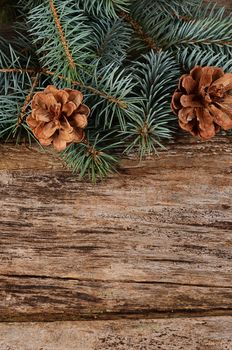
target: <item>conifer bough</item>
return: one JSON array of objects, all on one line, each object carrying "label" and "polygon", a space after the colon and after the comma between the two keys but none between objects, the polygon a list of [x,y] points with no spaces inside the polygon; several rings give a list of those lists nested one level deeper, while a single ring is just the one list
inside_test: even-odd
[{"label": "conifer bough", "polygon": [[[0,38],[0,138],[4,140],[15,139],[16,143],[26,139],[30,144],[34,140],[46,146],[52,143],[74,173],[82,177],[87,175],[94,182],[116,170],[120,157],[128,153],[137,154],[140,158],[156,152],[165,145],[165,141],[175,136],[178,131],[178,122],[187,98],[182,95],[198,95],[195,91],[178,90],[179,103],[175,92],[175,105],[174,112],[178,114],[178,119],[171,110],[171,100],[180,78],[184,74],[188,74],[196,66],[202,67],[209,66],[226,73],[232,73],[232,19],[230,14],[225,15],[224,8],[197,0],[46,0],[19,0],[17,9],[20,21],[14,24],[15,34],[8,39]],[[208,110],[207,121],[199,117],[199,110],[190,106],[194,122],[193,129],[187,113],[185,128],[193,134],[202,136],[202,124],[205,135],[213,136],[219,124],[217,114],[212,121],[212,105]],[[226,102],[226,130],[231,122],[232,103],[228,97],[230,89],[227,85],[226,100],[224,104],[215,97],[217,106],[224,115]],[[76,104],[69,95],[84,96],[84,101]],[[42,104],[34,101],[48,94]],[[204,86],[205,91],[200,94],[206,96],[209,86]],[[193,96],[188,98],[194,100]]]}]

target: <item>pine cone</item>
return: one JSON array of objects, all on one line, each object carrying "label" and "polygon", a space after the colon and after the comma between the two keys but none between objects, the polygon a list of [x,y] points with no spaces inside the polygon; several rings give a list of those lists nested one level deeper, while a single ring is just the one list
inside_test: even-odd
[{"label": "pine cone", "polygon": [[82,141],[84,137],[84,133],[83,129],[86,127],[88,118],[90,111],[88,107],[82,103],[83,95],[80,91],[68,89],[59,90],[54,86],[48,86],[43,92],[39,92],[34,95],[32,102],[32,113],[27,118],[27,123],[32,130],[33,133],[42,145],[47,146],[52,143],[54,147],[57,151],[62,151],[72,142],[78,143]]},{"label": "pine cone", "polygon": [[178,89],[173,94],[171,106],[173,111],[178,117],[180,127],[195,136],[198,136],[203,139],[208,139],[214,136],[221,128],[225,130],[232,128],[232,74],[228,73],[224,73],[222,69],[218,67],[205,67],[195,66],[190,72],[190,74],[183,75],[180,80]]}]

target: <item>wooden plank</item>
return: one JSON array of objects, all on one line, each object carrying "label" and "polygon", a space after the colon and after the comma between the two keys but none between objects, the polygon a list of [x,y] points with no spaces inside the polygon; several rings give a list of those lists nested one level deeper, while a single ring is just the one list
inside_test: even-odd
[{"label": "wooden plank", "polygon": [[17,148],[6,145],[0,145],[0,205],[1,209],[0,238],[0,320],[46,320],[90,318],[107,318],[136,315],[163,315],[192,313],[197,314],[232,314],[232,211],[231,207],[232,189],[232,146],[230,138],[222,137],[205,143],[200,143],[188,138],[181,138],[169,146],[169,150],[158,157],[139,163],[135,160],[125,159],[121,166],[120,174],[112,176],[108,181],[95,185],[78,182],[52,155],[40,155],[36,149],[31,150],[25,147]]},{"label": "wooden plank", "polygon": [[184,349],[193,350],[228,350],[232,349],[232,317],[214,317],[212,318],[180,319],[176,320],[168,320],[110,321],[78,322],[31,323],[0,324],[0,350],[62,350],[66,349],[71,350],[142,350],[180,350]]}]

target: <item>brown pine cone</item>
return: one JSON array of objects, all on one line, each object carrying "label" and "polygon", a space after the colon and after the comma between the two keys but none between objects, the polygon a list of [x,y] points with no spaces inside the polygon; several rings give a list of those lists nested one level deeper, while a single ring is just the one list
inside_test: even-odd
[{"label": "brown pine cone", "polygon": [[178,88],[173,94],[171,106],[173,111],[178,117],[180,127],[195,136],[198,136],[203,139],[208,139],[214,136],[221,128],[225,130],[232,128],[232,73],[225,73],[220,67],[205,67],[195,66],[190,72],[190,74],[183,75],[180,79]]},{"label": "brown pine cone", "polygon": [[82,103],[83,95],[80,91],[68,89],[59,90],[54,86],[48,86],[43,92],[39,92],[34,95],[32,102],[32,113],[27,118],[27,123],[35,136],[43,146],[47,146],[52,144],[57,151],[62,151],[70,144],[74,142],[78,143],[82,141],[85,135],[83,130],[87,125],[87,121],[90,111],[88,107]]}]

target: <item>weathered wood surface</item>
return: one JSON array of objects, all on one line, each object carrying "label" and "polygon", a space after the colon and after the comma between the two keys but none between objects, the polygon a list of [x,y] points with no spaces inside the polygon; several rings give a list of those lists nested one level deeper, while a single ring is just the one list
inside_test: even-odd
[{"label": "weathered wood surface", "polygon": [[232,175],[231,138],[221,137],[206,143],[191,141],[187,138],[180,139],[158,158],[140,163],[133,160],[124,160],[119,175],[114,175],[108,181],[95,186],[78,182],[57,160],[48,155],[40,155],[36,149],[32,150],[1,145],[0,176],[1,187],[0,192],[1,219],[0,228],[0,321],[23,320],[70,320],[100,318],[105,319],[127,317],[158,317],[202,315],[232,315]]},{"label": "weathered wood surface", "polygon": [[0,350],[220,350],[232,350],[232,340],[231,336],[232,326],[232,317],[214,317],[212,318],[207,318],[164,320],[151,320],[111,321],[77,322],[33,323],[0,324]]}]

